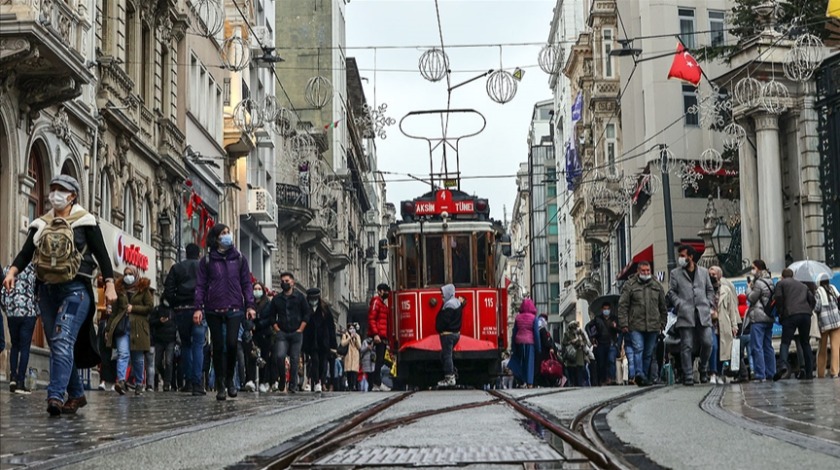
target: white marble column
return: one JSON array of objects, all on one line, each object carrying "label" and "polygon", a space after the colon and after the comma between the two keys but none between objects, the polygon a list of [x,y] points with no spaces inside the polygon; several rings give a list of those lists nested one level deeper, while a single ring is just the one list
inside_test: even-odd
[{"label": "white marble column", "polygon": [[739,159],[740,205],[742,250],[742,258],[751,261],[759,257],[760,250],[759,216],[756,148],[752,145],[755,141],[752,137],[748,124],[745,119],[741,124],[748,130],[749,141],[742,144],[740,148]]},{"label": "white marble column", "polygon": [[780,147],[779,134],[778,115],[763,112],[755,116],[755,120],[757,152],[757,180],[759,207],[760,256],[766,263],[769,270],[777,275],[785,266],[784,245],[784,229]]}]

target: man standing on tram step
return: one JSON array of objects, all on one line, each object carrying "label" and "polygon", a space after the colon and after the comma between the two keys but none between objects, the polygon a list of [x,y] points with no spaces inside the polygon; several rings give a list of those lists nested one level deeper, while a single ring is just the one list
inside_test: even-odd
[{"label": "man standing on tram step", "polygon": [[680,360],[683,373],[683,385],[690,386],[694,385],[693,376],[693,351],[695,343],[700,342],[700,355],[699,370],[701,383],[709,383],[708,365],[712,347],[712,328],[711,311],[714,305],[714,288],[708,270],[696,264],[697,251],[689,245],[681,245],[678,249],[679,256],[678,261],[679,266],[670,272],[670,288],[667,296],[677,313],[677,321],[675,325],[680,336]]},{"label": "man standing on tram step", "polygon": [[641,261],[638,265],[638,273],[630,278],[622,289],[618,307],[618,323],[623,333],[631,340],[633,353],[632,357],[628,357],[628,361],[633,363],[633,369],[635,373],[635,384],[642,387],[651,383],[650,368],[659,333],[663,330],[667,320],[666,302],[664,289],[658,281],[652,279],[651,266],[648,261]]},{"label": "man standing on tram step", "polygon": [[201,249],[197,244],[191,243],[186,246],[186,255],[187,259],[176,264],[171,268],[165,280],[163,298],[175,312],[175,319],[181,343],[181,353],[180,366],[184,371],[185,384],[181,392],[191,392],[193,396],[202,396],[206,394],[203,381],[204,347],[207,325],[205,320],[195,325],[193,318],[195,307],[195,290],[197,274]]},{"label": "man standing on tram step", "polygon": [[244,317],[253,320],[255,316],[252,278],[247,260],[234,246],[233,234],[225,224],[216,224],[208,232],[207,242],[209,250],[206,256],[199,261],[196,280],[194,324],[199,325],[206,319],[210,331],[215,378],[216,400],[225,401],[225,387],[230,398],[235,398],[239,391],[234,385],[234,374],[236,369],[239,331]]},{"label": "man standing on tram step", "polygon": [[794,334],[798,329],[799,335],[799,341],[804,357],[803,363],[799,365],[804,371],[804,379],[809,380],[813,379],[814,374],[813,359],[809,335],[811,328],[812,314],[816,305],[816,296],[809,286],[802,282],[793,278],[794,272],[787,268],[782,271],[782,279],[775,285],[774,296],[779,309],[782,332],[779,359],[780,357],[780,368],[773,377],[774,381],[789,378],[791,369],[788,359],[790,344],[794,338]]},{"label": "man standing on tram step", "polygon": [[95,310],[92,281],[97,264],[105,281],[105,295],[107,304],[113,304],[117,298],[110,259],[96,218],[79,205],[81,187],[77,180],[68,175],[59,175],[51,180],[49,199],[52,209],[31,223],[25,243],[5,277],[3,287],[9,292],[15,288],[15,276],[34,260],[39,281],[39,307],[50,350],[50,379],[47,391],[47,411],[50,415],[73,414],[87,403],[78,369],[94,367],[100,363],[93,323]]},{"label": "man standing on tram step", "polygon": [[452,284],[447,284],[441,287],[441,292],[443,300],[443,305],[436,317],[436,330],[440,336],[441,350],[441,357],[444,374],[444,379],[438,382],[438,387],[451,387],[456,385],[456,377],[453,359],[453,351],[460,338],[460,333],[462,322],[462,312],[466,301],[464,297],[455,298],[455,286]]},{"label": "man standing on tram step", "polygon": [[[303,339],[303,333],[310,319],[311,309],[305,296],[295,289],[295,280],[293,274],[289,272],[285,272],[280,275],[281,287],[282,292],[274,297],[268,307],[268,313],[261,321],[261,327],[269,327],[275,332],[273,358],[277,363],[277,368],[281,384],[285,382],[286,372],[286,356],[290,356],[290,370],[288,391],[294,394],[297,390],[298,371]],[[285,386],[280,386],[281,391],[285,390]]]},{"label": "man standing on tram step", "polygon": [[375,366],[371,378],[373,391],[380,391],[382,383],[381,376],[381,369],[385,361],[385,354],[386,346],[389,336],[389,324],[388,317],[390,312],[390,308],[386,303],[389,297],[391,290],[387,284],[382,283],[377,286],[377,295],[371,298],[369,305],[368,318],[368,330],[367,335],[372,338],[375,351]]}]

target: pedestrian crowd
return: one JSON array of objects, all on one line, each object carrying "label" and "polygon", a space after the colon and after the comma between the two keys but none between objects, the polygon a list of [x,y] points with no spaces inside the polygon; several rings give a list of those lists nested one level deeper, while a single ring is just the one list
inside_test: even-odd
[{"label": "pedestrian crowd", "polygon": [[[514,320],[510,355],[502,357],[501,376],[494,386],[501,388],[545,386],[595,386],[624,384],[647,385],[681,383],[686,386],[751,381],[760,382],[784,380],[793,376],[805,380],[825,377],[838,378],[840,365],[840,335],[840,295],[825,272],[820,274],[813,283],[796,280],[791,269],[782,270],[780,281],[775,283],[763,260],[755,260],[747,280],[747,293],[738,295],[734,284],[724,277],[721,267],[704,268],[697,264],[698,253],[691,245],[678,247],[678,266],[672,270],[667,288],[653,278],[651,264],[645,260],[637,263],[637,272],[624,283],[619,295],[599,297],[589,306],[593,318],[584,326],[574,320],[567,325],[559,343],[554,341],[545,323],[547,315],[539,314],[532,299],[524,299]],[[781,324],[780,344],[777,351],[773,344],[773,324]],[[812,339],[820,342],[814,362],[811,344]],[[796,362],[791,361],[791,343],[796,345]]]},{"label": "pedestrian crowd", "polygon": [[[280,274],[280,289],[277,293],[252,277],[247,259],[235,246],[230,228],[220,223],[209,229],[205,253],[197,244],[186,245],[186,259],[174,265],[167,275],[159,301],[150,279],[133,266],[126,266],[122,273],[115,274],[96,218],[79,204],[80,185],[74,178],[63,174],[50,181],[50,211],[31,223],[24,245],[12,263],[5,269],[0,304],[10,326],[10,392],[29,394],[36,384],[28,369],[29,353],[37,318],[42,322],[50,351],[46,409],[50,415],[73,414],[88,403],[80,370],[97,367],[100,378],[99,388],[120,395],[131,393],[140,396],[149,391],[183,392],[200,397],[213,390],[218,401],[236,397],[240,391],[281,392],[344,390],[376,391],[388,389],[393,362],[387,349],[389,286],[378,285],[378,294],[371,301],[365,340],[358,322],[338,327],[333,312],[317,287],[301,292],[291,271]],[[5,348],[5,334],[0,339],[0,352]]]}]

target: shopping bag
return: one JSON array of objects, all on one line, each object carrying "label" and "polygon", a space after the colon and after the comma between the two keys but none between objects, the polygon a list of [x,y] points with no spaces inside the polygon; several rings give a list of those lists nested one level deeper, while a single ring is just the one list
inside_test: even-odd
[{"label": "shopping bag", "polygon": [[740,345],[741,341],[740,337],[735,337],[732,341],[731,346],[730,369],[733,372],[738,372],[740,367],[740,352],[741,348]]}]

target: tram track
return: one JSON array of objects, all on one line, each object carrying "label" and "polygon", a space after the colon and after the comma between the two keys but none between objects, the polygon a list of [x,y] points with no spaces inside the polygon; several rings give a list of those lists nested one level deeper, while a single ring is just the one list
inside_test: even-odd
[{"label": "tram track", "polygon": [[[285,446],[282,450],[269,458],[253,459],[247,467],[269,470],[292,468],[344,468],[371,467],[385,465],[350,461],[337,463],[341,458],[327,458],[362,441],[402,427],[409,426],[423,419],[451,413],[503,404],[514,410],[521,419],[519,423],[534,422],[554,437],[541,436],[552,449],[562,456],[562,460],[551,463],[540,462],[554,468],[593,468],[616,469],[641,468],[659,468],[656,464],[633,458],[627,459],[627,453],[616,454],[605,444],[603,436],[606,414],[615,407],[646,393],[651,389],[645,389],[601,402],[587,408],[577,415],[570,428],[548,417],[544,411],[532,408],[522,402],[532,397],[559,394],[562,390],[556,390],[520,397],[513,397],[497,391],[485,392],[490,399],[413,412],[398,417],[376,420],[383,417],[384,413],[410,397],[416,396],[418,392],[406,392],[390,398],[336,424],[328,430],[322,429]],[[522,461],[525,468],[534,468],[534,461]],[[615,435],[609,435],[606,441],[611,441]]]}]

